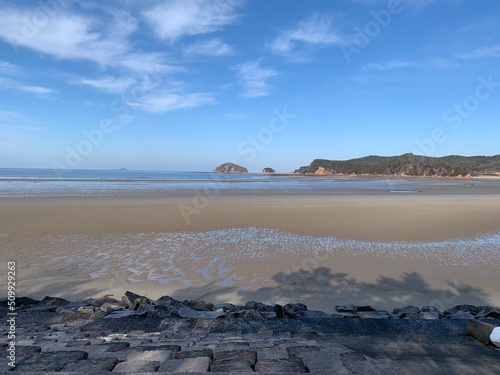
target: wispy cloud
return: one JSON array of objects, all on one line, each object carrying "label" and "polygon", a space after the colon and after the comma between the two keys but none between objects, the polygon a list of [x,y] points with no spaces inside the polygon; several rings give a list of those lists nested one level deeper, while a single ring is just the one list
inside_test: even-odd
[{"label": "wispy cloud", "polygon": [[[439,1],[444,1],[442,0],[399,0],[399,3],[403,6],[408,7],[419,8],[423,8]],[[357,3],[364,3],[368,5],[379,4],[387,4],[387,0],[351,0],[352,2]],[[460,0],[458,0],[446,0],[450,2],[456,2]]]},{"label": "wispy cloud", "polygon": [[160,39],[173,41],[184,36],[188,36],[211,33],[220,30],[225,26],[237,22],[241,15],[238,12],[243,2],[240,0],[173,0],[166,2],[162,2],[144,12],[144,16]]},{"label": "wispy cloud", "polygon": [[304,58],[302,49],[307,48],[314,47],[318,48],[339,45],[345,42],[345,36],[340,33],[340,23],[341,15],[315,13],[307,19],[300,21],[295,27],[282,31],[269,45],[270,50],[274,53],[282,56]]},{"label": "wispy cloud", "polygon": [[0,72],[13,72],[17,70],[18,70],[18,66],[13,64],[9,62],[0,60]]},{"label": "wispy cloud", "polygon": [[362,66],[360,70],[367,71],[383,71],[399,69],[411,67],[417,65],[413,62],[408,60],[392,60],[388,61],[379,63],[369,63]]},{"label": "wispy cloud", "polygon": [[126,77],[118,78],[110,76],[106,76],[96,79],[81,78],[73,81],[74,84],[86,85],[105,92],[115,94],[119,94],[124,92],[125,90],[136,82],[134,78]]},{"label": "wispy cloud", "polygon": [[268,82],[269,79],[280,74],[274,70],[269,68],[265,68],[261,66],[261,59],[256,59],[238,65],[233,68],[236,71],[245,90],[243,96],[251,98],[266,96],[272,91],[272,87]]},{"label": "wispy cloud", "polygon": [[196,42],[185,47],[182,53],[187,56],[203,55],[208,56],[222,56],[233,55],[234,51],[233,47],[225,43],[219,38],[213,38]]},{"label": "wispy cloud", "polygon": [[163,113],[182,109],[193,108],[209,104],[215,104],[216,102],[212,94],[208,93],[199,93],[177,94],[165,92],[156,92],[137,100],[126,103],[131,107],[136,108],[151,113]]},{"label": "wispy cloud", "polygon": [[113,66],[123,67],[140,72],[154,68],[158,70],[164,69],[167,65],[163,64],[162,55],[157,53],[141,53],[133,51],[128,38],[138,27],[139,21],[126,12],[115,9],[104,14],[95,15],[78,14],[63,10],[54,14],[48,21],[46,26],[39,29],[35,28],[28,36],[25,30],[26,15],[36,14],[35,8],[26,8],[20,5],[16,7],[12,6],[3,8],[0,14],[0,38],[15,46],[27,48],[59,59],[80,60],[90,61],[105,67]]},{"label": "wispy cloud", "polygon": [[35,94],[42,95],[46,95],[55,93],[55,90],[46,87],[38,86],[26,85],[22,85],[17,87],[15,87],[19,90]]},{"label": "wispy cloud", "polygon": [[500,58],[500,44],[496,45],[478,48],[470,52],[465,53],[457,54],[455,56],[460,59],[468,59],[491,58]]}]

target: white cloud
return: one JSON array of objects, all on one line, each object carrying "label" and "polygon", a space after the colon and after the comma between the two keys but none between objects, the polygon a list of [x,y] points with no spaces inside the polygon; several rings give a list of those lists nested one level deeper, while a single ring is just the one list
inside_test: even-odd
[{"label": "white cloud", "polygon": [[209,104],[215,104],[216,102],[211,93],[198,93],[176,94],[163,91],[161,92],[156,92],[134,101],[129,101],[127,104],[131,107],[136,108],[151,113],[163,113],[181,109],[193,108]]},{"label": "white cloud", "polygon": [[55,92],[55,90],[48,88],[40,86],[24,85],[20,85],[22,86],[15,87],[19,90],[27,92],[36,94],[43,95],[51,94]]},{"label": "white cloud", "polygon": [[145,18],[149,23],[158,37],[165,40],[174,41],[179,38],[186,35],[188,36],[211,33],[222,29],[224,26],[235,23],[240,17],[238,10],[242,4],[242,0],[169,0],[171,1],[161,2],[144,13]]},{"label": "white cloud", "polygon": [[98,79],[93,79],[83,78],[73,81],[73,83],[78,84],[87,85],[102,91],[114,94],[119,94],[123,93],[126,89],[136,82],[135,79],[127,77],[121,78],[117,78],[110,76],[105,76]]},{"label": "white cloud", "polygon": [[214,38],[210,39],[204,40],[186,46],[183,51],[184,55],[191,56],[197,55],[216,56],[223,56],[232,55],[234,52],[233,48],[218,38]]},{"label": "white cloud", "polygon": [[13,72],[18,70],[18,66],[8,62],[0,60],[0,72]]},{"label": "white cloud", "polygon": [[369,63],[362,66],[361,69],[366,71],[370,70],[381,71],[392,70],[411,67],[416,65],[415,64],[415,63],[411,61],[405,60],[390,60],[392,61],[388,61],[381,63]]},{"label": "white cloud", "polygon": [[233,68],[237,73],[245,89],[244,97],[252,98],[270,95],[269,94],[272,88],[272,87],[268,82],[269,79],[279,74],[279,73],[269,68],[265,68],[261,67],[261,58],[256,60],[253,60],[240,64]]},{"label": "white cloud", "polygon": [[499,44],[491,46],[479,48],[467,53],[457,54],[456,57],[460,59],[467,59],[490,58],[500,58],[500,44]]},{"label": "white cloud", "polygon": [[[403,6],[417,8],[422,8],[438,1],[457,2],[461,0],[399,0],[399,3]],[[379,4],[387,4],[387,0],[352,0],[352,2],[357,3],[364,3],[368,5]]]},{"label": "white cloud", "polygon": [[282,31],[269,45],[272,52],[279,55],[293,57],[293,54],[302,48],[307,47],[328,47],[334,45],[339,45],[345,42],[345,37],[339,31],[340,16],[336,15],[315,13],[306,20],[301,21],[293,28]]}]

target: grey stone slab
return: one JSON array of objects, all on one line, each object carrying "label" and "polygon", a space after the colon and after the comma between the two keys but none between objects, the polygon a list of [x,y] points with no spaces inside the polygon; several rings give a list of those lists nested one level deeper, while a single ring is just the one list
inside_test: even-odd
[{"label": "grey stone slab", "polygon": [[148,350],[150,351],[138,352],[130,353],[127,357],[127,361],[149,362],[153,362],[153,361],[157,362],[162,363],[173,358],[174,355],[172,351],[164,350]]},{"label": "grey stone slab", "polygon": [[200,350],[180,351],[175,353],[174,358],[175,359],[184,359],[202,357],[207,357],[211,359],[213,359],[214,354],[212,350],[210,349],[202,349]]},{"label": "grey stone slab", "polygon": [[83,360],[76,362],[72,362],[65,365],[62,369],[63,372],[81,372],[85,373],[96,372],[111,372],[118,363],[118,359],[113,357],[108,358],[96,359],[89,359]]},{"label": "grey stone slab", "polygon": [[119,363],[115,366],[112,372],[123,372],[127,373],[138,372],[142,373],[143,372],[156,372],[160,366],[160,362],[142,361],[128,361]]},{"label": "grey stone slab", "polygon": [[466,329],[468,335],[473,337],[485,344],[491,344],[490,336],[494,328],[496,328],[496,325],[475,320],[468,320]]},{"label": "grey stone slab", "polygon": [[272,359],[264,359],[257,362],[255,366],[255,372],[273,372],[280,373],[287,372],[306,373],[307,370],[301,358],[295,357],[290,358]]},{"label": "grey stone slab", "polygon": [[197,357],[195,358],[175,359],[162,363],[157,372],[178,372],[182,373],[187,372],[209,372],[211,364],[211,359],[207,357]]}]

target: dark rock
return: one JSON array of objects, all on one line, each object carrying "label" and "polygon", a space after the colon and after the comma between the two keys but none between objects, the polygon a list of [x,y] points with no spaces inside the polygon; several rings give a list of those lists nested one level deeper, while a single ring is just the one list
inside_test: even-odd
[{"label": "dark rock", "polygon": [[314,310],[307,310],[301,313],[301,318],[304,319],[323,319],[327,318],[328,319],[332,319],[332,318],[331,314],[328,314],[322,311]]},{"label": "dark rock", "polygon": [[244,167],[237,165],[233,163],[224,163],[215,169],[216,172],[221,173],[248,173],[248,170]]},{"label": "dark rock", "polygon": [[419,313],[419,317],[422,319],[429,320],[435,320],[440,319],[442,318],[442,314],[438,313],[440,312],[430,311],[421,312]]},{"label": "dark rock", "polygon": [[227,314],[223,312],[213,311],[199,311],[186,308],[180,308],[179,307],[178,312],[179,317],[184,318],[218,318],[223,317]]},{"label": "dark rock", "polygon": [[124,296],[122,297],[122,301],[130,310],[134,310],[138,309],[142,296],[139,295],[129,291],[126,291]]},{"label": "dark rock", "polygon": [[137,318],[145,318],[147,317],[149,312],[147,311],[137,311],[125,309],[120,309],[118,310],[114,310],[109,313],[105,316],[105,319],[113,319],[128,318],[132,317]]},{"label": "dark rock", "polygon": [[308,372],[301,358],[297,357],[293,357],[286,359],[266,359],[258,361],[255,366],[255,372],[283,373],[306,373]]},{"label": "dark rock", "polygon": [[308,309],[306,305],[301,303],[297,303],[295,304],[286,304],[283,308],[283,309],[285,316],[292,318],[298,318],[303,316],[305,311],[309,310]]},{"label": "dark rock", "polygon": [[335,310],[340,313],[350,313],[354,314],[356,311],[356,305],[350,304],[344,304],[346,305],[341,305],[335,306]]},{"label": "dark rock", "polygon": [[24,363],[16,367],[16,371],[29,372],[59,372],[68,364],[88,359],[88,353],[83,351],[62,351],[60,352],[50,352],[38,353],[31,357],[26,359]]},{"label": "dark rock", "polygon": [[449,319],[474,319],[474,315],[471,314],[471,313],[463,311],[457,311],[459,312],[452,313],[447,315],[446,317]]},{"label": "dark rock", "polygon": [[279,319],[283,319],[284,317],[284,315],[283,306],[276,304],[274,307],[274,311],[276,314],[276,318]]},{"label": "dark rock", "polygon": [[475,315],[478,313],[478,309],[476,306],[472,305],[458,305],[454,307],[446,310],[445,309],[444,314],[447,315],[454,314],[458,312],[466,312]]},{"label": "dark rock", "polygon": [[240,315],[241,318],[254,319],[264,319],[264,317],[259,311],[255,310],[244,310],[246,311],[242,311]]},{"label": "dark rock", "polygon": [[213,359],[213,351],[210,349],[201,349],[203,350],[183,351],[179,351],[175,353],[174,358],[175,359],[185,359],[189,358],[206,357]]},{"label": "dark rock", "polygon": [[48,306],[65,306],[71,303],[71,302],[65,299],[56,297],[51,297],[47,296],[39,302],[42,304]]},{"label": "dark rock", "polygon": [[211,368],[211,372],[253,372],[253,369],[257,360],[257,355],[256,351],[240,350],[232,350],[230,351],[218,352],[214,354],[214,360],[213,364]]},{"label": "dark rock", "polygon": [[109,294],[104,296],[96,299],[97,298],[89,298],[81,301],[87,305],[95,307],[102,307],[105,303],[112,304],[117,304],[120,302],[114,298],[111,298]]},{"label": "dark rock", "polygon": [[394,309],[393,312],[396,318],[405,319],[405,318],[416,319],[419,317],[420,309],[417,307],[410,305],[399,309]]},{"label": "dark rock", "polygon": [[[33,299],[32,299],[28,297],[16,297],[15,302],[15,307],[24,307],[38,304],[41,301]],[[10,302],[6,299],[0,301],[0,307],[8,307]]]},{"label": "dark rock", "polygon": [[116,352],[126,350],[129,348],[130,348],[130,343],[126,342],[113,342],[115,343],[103,344],[104,345],[108,346],[107,350],[105,351],[110,352]]},{"label": "dark rock", "polygon": [[67,364],[62,368],[62,372],[77,372],[84,373],[107,372],[111,372],[118,363],[119,362],[117,358],[112,357],[110,358],[92,359],[88,359],[75,362],[71,362]]},{"label": "dark rock", "polygon": [[361,305],[356,307],[356,311],[354,312],[365,312],[376,311],[376,309],[369,305]]},{"label": "dark rock", "polygon": [[236,311],[237,309],[235,305],[230,303],[223,303],[219,304],[216,304],[213,308],[212,310],[215,311],[229,312]]},{"label": "dark rock", "polygon": [[203,311],[211,311],[213,308],[215,306],[211,303],[207,303],[203,301],[191,300],[186,300],[182,302],[183,307],[184,306],[190,308],[194,310]]},{"label": "dark rock", "polygon": [[495,325],[487,323],[477,321],[473,320],[469,320],[466,327],[467,335],[471,336],[484,343],[485,344],[491,344],[491,339],[490,341],[491,334],[496,327]]},{"label": "dark rock", "polygon": [[490,306],[478,306],[478,312],[475,316],[476,319],[486,319],[490,318],[495,319],[500,319],[500,309],[496,307]]},{"label": "dark rock", "polygon": [[268,312],[273,311],[273,306],[266,305],[262,303],[254,301],[247,301],[245,305],[246,308],[255,310]]},{"label": "dark rock", "polygon": [[348,318],[352,318],[356,315],[352,313],[334,313],[330,315],[333,317],[331,318],[340,319]]},{"label": "dark rock", "polygon": [[275,170],[273,168],[267,167],[263,169],[262,172],[263,173],[275,173]]}]

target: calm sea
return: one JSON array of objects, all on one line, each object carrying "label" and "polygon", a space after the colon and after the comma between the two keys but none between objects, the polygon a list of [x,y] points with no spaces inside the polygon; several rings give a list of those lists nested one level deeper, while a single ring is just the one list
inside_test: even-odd
[{"label": "calm sea", "polygon": [[494,194],[500,194],[500,179],[471,180],[461,179],[431,179],[364,177],[343,177],[321,176],[253,174],[222,174],[207,172],[186,172],[131,170],[106,170],[80,169],[57,171],[50,169],[18,169],[0,168],[0,197],[41,196],[72,196],[141,195],[191,195],[202,191],[213,194],[311,194],[315,195],[342,194]]}]

